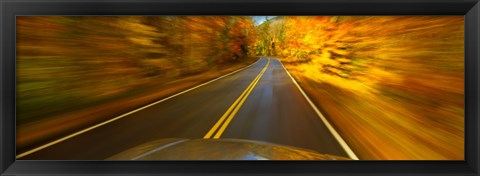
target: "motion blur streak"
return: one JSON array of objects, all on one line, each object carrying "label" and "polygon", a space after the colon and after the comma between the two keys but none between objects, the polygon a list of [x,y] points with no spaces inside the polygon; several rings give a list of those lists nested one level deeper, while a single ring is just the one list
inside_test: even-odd
[{"label": "motion blur streak", "polygon": [[265,55],[277,55],[313,100],[339,131],[347,142],[362,159],[431,159],[436,160],[449,159],[464,160],[464,16],[414,16],[404,17],[400,16],[378,17],[328,16],[326,17],[279,17],[268,20],[258,27],[260,36],[256,44],[256,51]]},{"label": "motion blur streak", "polygon": [[[16,21],[16,84],[17,152],[21,153],[133,111],[132,118],[124,118],[46,148],[27,156],[33,159],[63,157],[69,159],[79,157],[101,159],[111,154],[156,137],[202,138],[255,78],[267,61],[264,57],[251,67],[189,93],[138,111],[136,109],[191,88],[251,64],[260,56],[277,57],[359,159],[388,160],[464,160],[464,16],[278,16],[260,17],[224,16],[36,16],[17,16]],[[293,145],[338,155],[344,155],[331,135],[325,133],[321,120],[313,117],[314,113],[285,73],[278,60],[272,59],[270,65],[232,121],[223,130],[222,138],[242,136]],[[81,152],[86,145],[91,150]],[[174,119],[161,116],[167,114]]]},{"label": "motion blur streak", "polygon": [[[65,134],[72,133],[108,119],[108,117],[117,116],[144,105],[222,75],[250,64],[259,58],[253,58],[252,44],[255,35],[254,24],[250,17],[240,17],[214,16],[204,17],[184,16],[144,17],[136,16],[132,17],[126,16],[119,17],[109,16],[18,16],[17,21],[17,122],[18,126],[17,147],[25,147],[58,138]],[[107,105],[112,102],[118,102],[114,105]]]}]

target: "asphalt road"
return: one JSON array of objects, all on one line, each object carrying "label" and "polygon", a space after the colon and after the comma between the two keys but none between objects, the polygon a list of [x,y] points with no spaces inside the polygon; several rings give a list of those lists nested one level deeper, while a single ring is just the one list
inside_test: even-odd
[{"label": "asphalt road", "polygon": [[99,160],[107,158],[137,145],[158,139],[169,138],[186,138],[190,139],[205,138],[230,138],[258,140],[309,149],[322,153],[348,157],[347,153],[323,122],[297,87],[279,61],[275,59],[262,58],[249,67],[243,70],[154,105],[67,139],[24,156],[18,159],[91,160]]}]

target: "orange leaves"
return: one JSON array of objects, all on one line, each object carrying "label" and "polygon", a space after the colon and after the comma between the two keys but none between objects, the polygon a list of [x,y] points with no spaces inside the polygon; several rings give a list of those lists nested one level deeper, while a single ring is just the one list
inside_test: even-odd
[{"label": "orange leaves", "polygon": [[278,54],[293,65],[287,66],[293,75],[303,78],[305,82],[313,82],[322,86],[311,87],[302,84],[317,101],[327,113],[334,116],[333,121],[337,126],[348,127],[340,129],[357,152],[365,159],[463,159],[463,117],[464,113],[463,104],[464,97],[463,16],[342,16],[338,17],[327,16],[325,17],[286,17],[286,21],[283,25],[285,29],[285,40],[279,44],[282,49]]}]

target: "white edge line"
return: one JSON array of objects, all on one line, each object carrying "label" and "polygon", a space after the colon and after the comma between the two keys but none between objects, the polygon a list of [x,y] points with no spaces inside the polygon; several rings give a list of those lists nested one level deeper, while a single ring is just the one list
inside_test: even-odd
[{"label": "white edge line", "polygon": [[181,140],[174,142],[164,145],[161,146],[155,149],[142,154],[138,156],[131,159],[129,160],[136,160],[145,156],[153,153],[166,148],[170,147],[174,145],[188,141],[188,139],[185,139]]},{"label": "white edge line", "polygon": [[23,157],[38,151],[56,144],[71,138],[89,131],[99,127],[117,120],[147,108],[175,97],[193,90],[228,76],[243,70],[259,62],[260,58],[257,61],[249,65],[232,72],[204,83],[183,91],[175,94],[163,99],[144,106],[140,108],[136,109],[124,114],[111,119],[90,127],[69,135],[51,142],[36,148],[23,153],[16,156],[16,159]]},{"label": "white edge line", "polygon": [[342,147],[350,158],[354,160],[359,160],[359,159],[349,146],[344,140],[341,136],[333,127],[323,115],[311,100],[306,94],[300,86],[296,81],[291,75],[280,60],[276,59],[278,61],[279,61],[286,72],[290,77],[296,86],[300,91],[301,93],[305,98],[317,114],[324,123],[325,125],[332,134],[337,140]]}]

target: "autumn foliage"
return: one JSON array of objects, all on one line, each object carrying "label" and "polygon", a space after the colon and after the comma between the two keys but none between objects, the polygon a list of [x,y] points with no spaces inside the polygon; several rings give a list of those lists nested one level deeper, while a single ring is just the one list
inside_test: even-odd
[{"label": "autumn foliage", "polygon": [[20,16],[16,18],[17,106],[17,125],[30,123],[71,111],[103,104],[124,97],[130,97],[147,90],[181,79],[219,71],[240,64],[252,63],[251,56],[277,56],[354,151],[361,159],[464,160],[464,18],[460,16],[279,16],[255,26],[252,17],[228,16],[61,16]]},{"label": "autumn foliage", "polygon": [[256,45],[258,53],[278,56],[317,104],[334,124],[354,150],[363,159],[463,159],[464,155],[464,34],[463,17],[435,16],[409,17],[397,16],[323,16],[315,17],[275,17],[257,28],[270,36],[259,37]]},{"label": "autumn foliage", "polygon": [[135,16],[50,16],[46,17],[22,16],[17,18],[17,119],[19,124],[30,122],[57,114],[110,101],[115,98],[129,96],[150,87],[166,83],[167,81],[200,74],[206,71],[213,71],[247,61],[247,57],[254,54],[250,52],[255,35],[253,23],[251,17],[205,16],[164,16],[160,17],[152,16],[145,17]]}]

